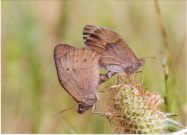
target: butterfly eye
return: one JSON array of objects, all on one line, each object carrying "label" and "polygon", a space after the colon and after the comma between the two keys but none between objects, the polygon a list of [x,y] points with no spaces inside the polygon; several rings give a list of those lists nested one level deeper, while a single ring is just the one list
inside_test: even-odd
[{"label": "butterfly eye", "polygon": [[79,106],[77,110],[78,113],[82,114],[85,110],[83,107]]},{"label": "butterfly eye", "polygon": [[139,66],[143,66],[145,61],[143,60],[145,59],[139,59],[138,64]]},{"label": "butterfly eye", "polygon": [[129,66],[131,67],[127,67],[126,70],[127,73],[130,74],[134,73],[135,67],[136,66]]}]

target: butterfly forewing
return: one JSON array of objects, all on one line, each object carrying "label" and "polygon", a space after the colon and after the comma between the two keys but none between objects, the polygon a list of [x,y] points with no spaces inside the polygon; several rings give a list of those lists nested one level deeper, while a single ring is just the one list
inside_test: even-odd
[{"label": "butterfly forewing", "polygon": [[133,52],[121,37],[117,33],[112,31],[112,30],[92,25],[86,25],[84,28],[83,32],[84,42],[86,47],[91,49],[92,50],[96,51],[96,52],[101,54],[100,65],[104,67],[108,67],[110,66],[114,67],[121,66],[117,69],[128,68],[126,67],[136,66],[138,62],[138,60],[134,53]]},{"label": "butterfly forewing", "polygon": [[83,33],[83,37],[85,41],[84,40],[85,45],[90,47],[91,49],[93,46],[98,47],[95,51],[100,53],[102,49],[103,50],[106,50],[106,47],[109,42],[111,44],[117,42],[117,40],[121,37],[118,34],[108,29],[104,29],[100,27],[92,25],[86,25],[84,28]]},{"label": "butterfly forewing", "polygon": [[[99,82],[99,72],[98,68],[99,56],[94,52],[90,50],[82,49],[76,49],[72,48],[74,49],[69,49],[67,52],[67,49],[63,50],[64,49],[60,49],[64,52],[61,53],[65,55],[58,54],[54,54],[57,55],[59,59],[55,59],[56,63],[57,70],[60,83],[71,96],[79,103],[84,103],[88,101],[85,101],[90,99],[86,98],[87,97],[94,97],[97,91]],[[59,51],[54,51],[57,52]],[[64,51],[66,52],[65,54]]]}]

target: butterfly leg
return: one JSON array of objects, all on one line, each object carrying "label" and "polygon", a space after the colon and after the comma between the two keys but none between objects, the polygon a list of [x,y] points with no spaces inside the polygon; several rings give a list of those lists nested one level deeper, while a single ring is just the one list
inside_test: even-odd
[{"label": "butterfly leg", "polygon": [[132,77],[132,81],[133,85],[135,85],[137,80],[137,78],[136,73],[133,73]]},{"label": "butterfly leg", "polygon": [[108,74],[100,74],[100,81],[99,82],[100,84],[104,82],[109,79],[107,75]]},{"label": "butterfly leg", "polygon": [[96,105],[93,105],[92,112],[92,113],[102,115],[100,116],[105,116],[107,118],[111,121],[112,115],[110,112],[105,113],[96,111],[97,109],[96,110]]},{"label": "butterfly leg", "polygon": [[114,75],[117,73],[113,72],[110,71],[106,74],[100,74],[100,82],[98,83],[102,83],[109,79]]},{"label": "butterfly leg", "polygon": [[142,73],[144,71],[138,70],[140,71],[136,71],[135,73]]},{"label": "butterfly leg", "polygon": [[116,72],[109,71],[107,74],[108,78],[110,78],[116,74]]},{"label": "butterfly leg", "polygon": [[106,114],[102,112],[98,112],[96,106],[96,104],[94,104],[92,108],[92,113],[101,115],[106,116]]}]

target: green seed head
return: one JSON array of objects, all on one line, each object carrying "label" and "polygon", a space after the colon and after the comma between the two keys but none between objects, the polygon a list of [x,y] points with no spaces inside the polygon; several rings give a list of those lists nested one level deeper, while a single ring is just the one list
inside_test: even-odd
[{"label": "green seed head", "polygon": [[109,111],[111,115],[109,118],[111,122],[114,127],[115,132],[120,133],[162,133],[163,130],[165,126],[166,114],[160,111],[159,110],[159,106],[163,101],[159,95],[151,92],[145,91],[142,84],[139,84],[133,81],[127,80],[126,77],[124,81],[122,78],[119,82],[118,80],[118,85],[112,86],[111,89],[111,95],[109,99],[111,104],[109,106]]}]

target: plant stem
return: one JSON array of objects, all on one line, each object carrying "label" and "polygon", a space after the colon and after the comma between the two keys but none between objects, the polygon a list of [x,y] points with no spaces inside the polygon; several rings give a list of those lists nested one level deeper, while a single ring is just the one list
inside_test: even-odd
[{"label": "plant stem", "polygon": [[172,133],[172,135],[182,135],[187,133],[187,126],[186,128],[176,132]]},{"label": "plant stem", "polygon": [[165,91],[164,99],[165,103],[165,108],[166,112],[169,112],[168,97],[168,93],[169,95],[168,90],[168,76],[166,72],[164,72],[164,77]]}]

